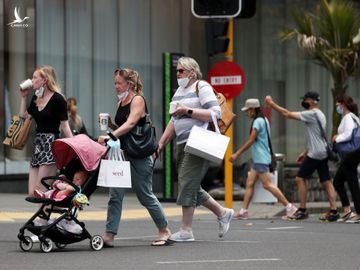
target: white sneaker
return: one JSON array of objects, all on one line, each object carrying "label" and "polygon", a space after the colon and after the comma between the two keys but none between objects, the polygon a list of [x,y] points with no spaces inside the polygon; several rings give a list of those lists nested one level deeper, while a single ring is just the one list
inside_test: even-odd
[{"label": "white sneaker", "polygon": [[192,231],[181,230],[171,235],[169,239],[170,240],[177,242],[188,242],[195,241]]},{"label": "white sneaker", "polygon": [[345,223],[360,223],[360,216],[355,214],[353,217],[345,221]]},{"label": "white sneaker", "polygon": [[228,232],[230,224],[230,222],[232,219],[234,215],[234,211],[235,210],[226,208],[225,210],[225,214],[222,218],[218,218],[219,226],[219,237],[221,238]]},{"label": "white sneaker", "polygon": [[293,216],[298,209],[293,204],[289,203],[286,207],[286,215],[282,217],[283,220],[287,220]]},{"label": "white sneaker", "polygon": [[347,214],[345,214],[338,219],[337,222],[346,222],[346,221],[355,217],[355,213],[354,213],[352,211],[348,212]]}]

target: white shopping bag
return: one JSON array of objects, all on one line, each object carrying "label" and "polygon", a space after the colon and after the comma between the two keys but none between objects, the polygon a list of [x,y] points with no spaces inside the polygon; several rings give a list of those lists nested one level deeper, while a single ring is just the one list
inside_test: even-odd
[{"label": "white shopping bag", "polygon": [[99,186],[106,187],[131,188],[131,177],[130,162],[125,160],[123,153],[119,146],[118,148],[111,148],[108,154],[108,160],[103,159],[101,162],[100,167],[97,184]]},{"label": "white shopping bag", "polygon": [[230,140],[230,138],[221,134],[218,127],[217,122],[213,113],[212,114],[213,121],[215,128],[216,132],[211,131],[206,129],[208,125],[208,123],[202,127],[197,126],[193,126],[186,144],[184,151],[203,158],[211,161],[215,163],[220,164],[223,159]]},{"label": "white shopping bag", "polygon": [[[259,203],[274,203],[278,202],[277,198],[274,196],[268,191],[264,189],[260,180],[261,179],[258,179],[255,184],[254,187],[254,192],[252,198],[252,202]],[[278,186],[278,173],[276,169],[273,173],[269,173],[271,174],[271,180],[273,185]]]}]

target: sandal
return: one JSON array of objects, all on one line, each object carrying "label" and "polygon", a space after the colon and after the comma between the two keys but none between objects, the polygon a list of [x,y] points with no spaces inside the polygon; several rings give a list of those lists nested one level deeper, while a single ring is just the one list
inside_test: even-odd
[{"label": "sandal", "polygon": [[151,244],[151,246],[159,247],[162,246],[169,246],[173,244],[174,242],[174,241],[167,239],[157,239],[159,240],[154,240]]}]

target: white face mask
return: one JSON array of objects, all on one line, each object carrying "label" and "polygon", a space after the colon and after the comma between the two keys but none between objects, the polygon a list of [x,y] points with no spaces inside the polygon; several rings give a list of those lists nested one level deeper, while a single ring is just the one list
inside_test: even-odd
[{"label": "white face mask", "polygon": [[129,92],[128,90],[118,95],[117,96],[120,102],[126,98],[128,96]]},{"label": "white face mask", "polygon": [[177,80],[179,87],[184,88],[187,86],[190,80],[189,78],[185,77],[186,78],[181,78],[177,79]]},{"label": "white face mask", "polygon": [[45,90],[43,86],[40,87],[40,88],[35,91],[35,95],[40,98],[43,96],[44,92],[44,90]]}]

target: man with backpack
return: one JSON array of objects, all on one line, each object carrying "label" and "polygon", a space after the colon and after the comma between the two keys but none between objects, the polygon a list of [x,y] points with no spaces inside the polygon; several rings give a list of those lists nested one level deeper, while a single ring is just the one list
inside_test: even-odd
[{"label": "man with backpack", "polygon": [[[329,222],[336,221],[339,217],[336,205],[336,193],[330,177],[328,162],[328,156],[326,148],[326,142],[321,133],[321,127],[324,131],[326,127],[326,118],[322,111],[319,109],[318,104],[320,97],[318,93],[309,91],[303,96],[301,105],[303,106],[305,110],[300,112],[292,112],[274,102],[271,96],[266,96],[265,103],[285,117],[289,119],[298,120],[305,123],[306,146],[304,151],[297,158],[296,163],[300,165],[300,167],[295,180],[297,185],[300,202],[300,206],[293,216],[288,219],[294,220],[300,220],[308,218],[308,212],[306,207],[307,195],[307,187],[304,179],[309,179],[314,171],[317,171],[321,182],[327,194],[330,205],[330,211],[324,215],[320,216],[320,220],[329,221]],[[318,124],[319,121],[322,127]]]}]

